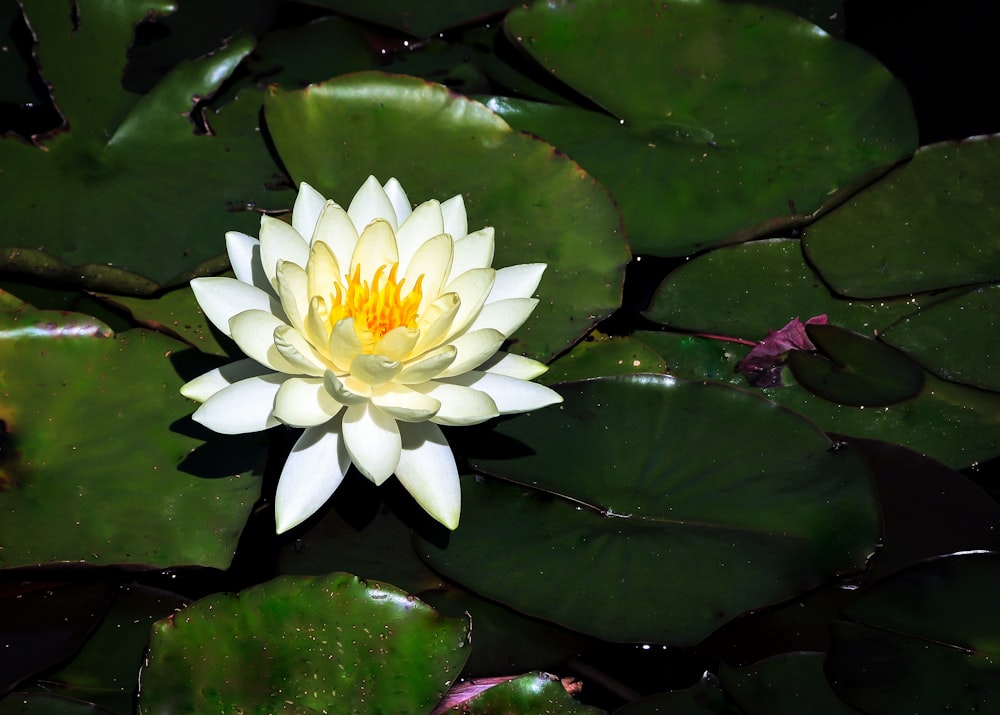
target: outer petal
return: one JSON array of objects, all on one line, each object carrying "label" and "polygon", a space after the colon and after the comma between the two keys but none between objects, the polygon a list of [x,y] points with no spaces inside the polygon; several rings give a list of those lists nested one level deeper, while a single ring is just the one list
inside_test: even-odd
[{"label": "outer petal", "polygon": [[442,378],[464,373],[478,366],[497,351],[503,343],[505,336],[496,330],[490,328],[467,333],[449,343],[458,353],[453,363],[439,374]]},{"label": "outer petal", "polygon": [[463,197],[460,193],[442,203],[441,210],[444,221],[444,231],[452,236],[456,241],[465,236],[468,232],[467,215]]},{"label": "outer petal", "polygon": [[275,396],[281,384],[287,379],[286,375],[271,373],[267,375],[248,378],[235,383],[214,394],[193,413],[192,419],[214,431],[223,434],[240,434],[265,430],[278,424],[272,413]]},{"label": "outer petal", "polygon": [[270,284],[274,286],[275,282],[277,263],[282,260],[290,261],[302,267],[308,263],[309,249],[307,241],[291,226],[278,219],[268,216],[263,216],[261,220],[260,240],[261,260],[264,272]]},{"label": "outer petal", "polygon": [[457,528],[460,516],[461,499],[459,477],[453,454],[440,429],[432,423],[401,424],[402,445],[400,459],[396,469],[396,477],[426,512],[449,529]]},{"label": "outer petal", "polygon": [[553,390],[540,384],[493,373],[471,371],[464,374],[449,378],[442,382],[468,387],[489,394],[495,402],[501,414],[521,413],[563,402],[563,397]]},{"label": "outer petal", "polygon": [[402,224],[411,215],[411,204],[406,194],[398,180],[392,177],[382,186],[394,209],[398,224]]},{"label": "outer petal", "polygon": [[248,310],[234,316],[230,321],[230,332],[235,342],[246,355],[276,371],[291,374],[299,374],[299,369],[282,356],[275,345],[274,332],[277,328],[289,327],[277,317],[268,312],[260,310]]},{"label": "outer petal", "polygon": [[272,290],[269,282],[263,270],[260,255],[260,243],[258,239],[237,231],[230,231],[225,234],[228,255],[232,268],[238,280],[249,285],[253,285],[268,292]]},{"label": "outer petal", "polygon": [[533,298],[511,298],[486,304],[469,327],[470,332],[486,328],[491,328],[501,333],[505,338],[511,336],[527,319],[539,301]]},{"label": "outer petal", "polygon": [[224,334],[231,337],[230,321],[235,315],[248,310],[258,310],[281,316],[284,315],[279,302],[265,291],[238,280],[224,277],[208,277],[191,280],[191,286],[197,300],[207,318]]},{"label": "outer petal", "polygon": [[248,358],[233,362],[210,371],[188,382],[180,388],[181,394],[187,398],[203,402],[230,385],[250,377],[254,377],[271,374],[271,370],[254,360]]},{"label": "outer petal", "polygon": [[440,402],[435,399],[403,386],[390,383],[382,386],[373,392],[372,403],[395,419],[407,422],[419,422],[427,420],[434,416],[439,410],[441,406]]},{"label": "outer petal", "polygon": [[279,261],[276,270],[276,289],[280,297],[282,306],[290,324],[298,330],[303,330],[304,322],[309,306],[309,301],[306,272],[300,266],[288,261]]},{"label": "outer petal", "polygon": [[499,269],[496,274],[496,278],[487,301],[489,303],[511,298],[526,298],[533,295],[546,268],[546,264],[536,263],[538,264],[520,264]]},{"label": "outer petal", "polygon": [[444,233],[444,223],[439,203],[435,200],[431,200],[419,205],[406,220],[400,223],[397,233],[400,266],[404,274],[413,255],[420,246],[430,238]]},{"label": "outer petal", "polygon": [[299,191],[293,207],[292,218],[292,226],[307,242],[311,239],[321,212],[327,201],[318,191],[303,181],[299,187]]},{"label": "outer petal", "polygon": [[370,403],[348,407],[343,418],[343,435],[348,452],[361,473],[377,484],[383,483],[395,470],[400,458],[401,444],[400,434],[395,420]]},{"label": "outer petal", "polygon": [[280,534],[296,526],[314,514],[329,498],[341,483],[350,465],[350,460],[337,424],[306,429],[293,448],[286,461],[276,490],[275,507],[276,531]]},{"label": "outer petal", "polygon": [[451,278],[456,277],[469,270],[476,268],[487,268],[492,265],[495,244],[493,228],[487,227],[456,241],[454,245],[454,255],[452,265]]},{"label": "outer petal", "polygon": [[496,404],[490,395],[478,390],[455,384],[450,380],[446,382],[431,382],[410,386],[415,390],[441,401],[441,408],[432,421],[438,424],[457,426],[479,424],[500,414]]},{"label": "outer petal", "polygon": [[374,176],[369,176],[352,200],[347,210],[359,234],[373,221],[377,219],[382,219],[389,223],[394,232],[398,226],[397,217],[391,201],[382,187]]},{"label": "outer petal", "polygon": [[290,378],[281,385],[275,396],[273,414],[275,418],[288,425],[296,427],[313,427],[328,422],[342,410],[344,405],[336,401],[325,388],[323,378]]},{"label": "outer petal", "polygon": [[544,373],[549,369],[544,363],[512,353],[500,352],[483,362],[480,367],[482,371],[524,380],[532,380]]}]

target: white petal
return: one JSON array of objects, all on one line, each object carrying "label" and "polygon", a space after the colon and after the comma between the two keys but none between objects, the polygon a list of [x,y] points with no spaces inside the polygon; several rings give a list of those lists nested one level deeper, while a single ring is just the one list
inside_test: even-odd
[{"label": "white petal", "polygon": [[400,425],[402,440],[400,459],[395,472],[398,480],[428,514],[448,528],[454,530],[459,524],[461,500],[459,477],[453,454],[438,426],[428,422]]},{"label": "white petal", "polygon": [[390,383],[373,390],[372,403],[395,419],[407,422],[417,422],[424,421],[432,417],[437,413],[441,406],[439,401],[403,386]]},{"label": "white petal", "polygon": [[350,260],[358,241],[359,234],[352,221],[344,209],[331,201],[326,204],[321,215],[312,239],[312,243],[322,242],[327,245],[329,249],[336,258],[339,266],[337,279],[350,267]]},{"label": "white petal", "polygon": [[352,362],[350,370],[351,376],[368,385],[375,386],[381,385],[393,379],[402,369],[403,365],[401,361],[393,360],[383,355],[371,354],[358,354]]},{"label": "white petal", "polygon": [[476,268],[487,268],[491,266],[494,255],[494,228],[484,228],[455,242],[451,273],[451,277],[456,277],[469,270]]},{"label": "white petal", "polygon": [[382,186],[393,207],[397,220],[397,224],[402,224],[410,216],[411,210],[410,202],[406,194],[398,180],[392,177]]},{"label": "white petal", "polygon": [[460,299],[460,305],[450,330],[451,335],[458,334],[466,329],[478,314],[485,302],[498,272],[491,268],[482,268],[467,271],[451,281],[445,289],[446,292],[457,292]]},{"label": "white petal", "polygon": [[[371,280],[378,268],[382,266],[390,266],[398,261],[398,253],[394,234],[389,224],[385,220],[375,219],[362,233],[355,248],[350,264],[350,273],[352,278],[358,266],[360,266],[360,275],[363,280]],[[382,276],[383,282],[386,276]]]},{"label": "white petal", "polygon": [[337,401],[346,405],[359,405],[368,402],[370,394],[370,388],[365,385],[363,391],[357,381],[348,377],[343,379],[334,375],[332,371],[327,371],[323,376],[325,388]]},{"label": "white petal", "polygon": [[290,327],[271,313],[260,310],[248,310],[234,316],[229,322],[230,332],[235,342],[246,355],[278,372],[293,374],[299,374],[298,367],[292,364],[281,355],[274,342],[274,331],[281,327]]},{"label": "white petal", "polygon": [[488,393],[494,400],[501,414],[511,414],[529,411],[560,403],[564,400],[561,395],[548,387],[532,382],[497,374],[474,371],[446,379],[447,383],[464,386]]},{"label": "white petal", "polygon": [[486,304],[469,327],[470,332],[485,328],[491,328],[498,331],[506,338],[515,332],[527,319],[539,301],[533,298],[510,298]]},{"label": "white petal", "polygon": [[277,266],[275,287],[280,298],[282,307],[290,324],[298,330],[303,330],[305,317],[308,311],[309,301],[306,272],[296,264],[288,261],[279,261]]},{"label": "white petal", "polygon": [[440,234],[425,241],[414,254],[406,270],[405,277],[406,285],[411,290],[422,275],[421,285],[422,296],[418,314],[424,312],[441,293],[444,285],[450,274],[454,244],[447,234]]},{"label": "white petal", "polygon": [[[306,291],[308,298],[321,297],[326,298],[334,293],[334,286],[344,280],[343,273],[340,268],[338,260],[329,245],[323,241],[315,241],[310,248],[310,256],[306,270]],[[353,252],[353,244],[350,251]]]},{"label": "white petal", "polygon": [[292,218],[292,226],[307,242],[311,239],[322,210],[326,203],[326,199],[317,191],[306,183],[302,182],[299,187],[299,191],[293,207]]},{"label": "white petal", "polygon": [[237,382],[247,378],[269,374],[272,370],[249,358],[236,361],[207,372],[183,385],[180,389],[180,393],[188,398],[202,403],[221,390]]},{"label": "white petal", "polygon": [[238,280],[271,293],[272,288],[263,270],[260,255],[260,243],[258,239],[237,231],[230,231],[225,234],[228,255],[232,268]]},{"label": "white petal", "polygon": [[399,431],[395,419],[369,403],[349,407],[344,413],[343,422],[343,435],[348,452],[359,471],[376,484],[381,484],[394,472],[400,458],[401,443]]},{"label": "white petal", "polygon": [[329,345],[330,357],[339,370],[348,371],[353,360],[361,353],[362,347],[355,330],[353,318],[344,318],[335,324],[330,336]]},{"label": "white petal", "polygon": [[444,223],[439,204],[436,200],[430,200],[418,206],[406,220],[400,224],[396,234],[401,269],[405,272],[413,255],[422,244],[430,238],[444,233]]},{"label": "white petal", "polygon": [[311,427],[328,422],[341,411],[343,405],[335,400],[325,388],[323,379],[314,377],[302,378],[289,378],[282,384],[275,397],[273,413],[276,418],[285,424],[295,427]]},{"label": "white petal", "polygon": [[280,534],[296,526],[314,514],[329,498],[341,483],[350,465],[350,459],[338,429],[327,425],[307,429],[292,449],[285,464],[276,489],[275,504],[276,532]]},{"label": "white petal", "polygon": [[467,215],[463,196],[459,194],[441,203],[441,210],[444,221],[444,231],[452,236],[456,241],[464,237],[468,232]]},{"label": "white petal", "polygon": [[382,219],[389,223],[394,232],[397,227],[398,223],[394,208],[384,189],[373,176],[369,176],[352,200],[347,210],[359,235],[373,220]]},{"label": "white petal", "polygon": [[300,333],[291,326],[282,325],[276,328],[273,333],[274,345],[279,355],[287,361],[292,368],[288,373],[308,375],[317,377],[322,376],[329,367],[323,359]]},{"label": "white petal", "polygon": [[484,392],[449,382],[430,382],[412,385],[412,388],[441,402],[441,408],[432,421],[438,424],[458,426],[477,424],[498,416],[500,412],[492,398]]},{"label": "white petal", "polygon": [[274,398],[281,384],[287,379],[286,375],[271,373],[266,375],[248,378],[235,383],[216,393],[200,406],[192,415],[193,420],[221,434],[240,434],[264,430],[279,424],[272,414]]},{"label": "white petal", "polygon": [[200,306],[208,319],[224,334],[231,337],[230,321],[235,315],[248,310],[257,310],[279,315],[284,314],[277,300],[263,290],[238,280],[222,277],[207,277],[191,280],[191,287]]},{"label": "white petal", "polygon": [[546,268],[546,264],[536,263],[538,264],[521,264],[498,269],[487,303],[512,298],[526,298],[532,296],[537,288],[543,274]]},{"label": "white petal", "polygon": [[457,349],[451,346],[442,346],[442,347],[416,360],[406,364],[393,381],[398,384],[416,384],[425,382],[434,378],[454,362],[457,355]]},{"label": "white petal", "polygon": [[484,329],[467,333],[448,343],[457,350],[457,356],[450,366],[440,373],[441,378],[460,374],[477,367],[499,349],[505,339],[504,335],[495,330],[489,329]]},{"label": "white petal", "polygon": [[263,216],[261,220],[260,240],[261,262],[269,283],[274,286],[275,282],[277,263],[282,260],[290,261],[302,267],[306,266],[309,254],[308,242],[291,226],[278,219],[268,216]]},{"label": "white petal", "polygon": [[420,337],[420,332],[416,329],[411,329],[405,326],[399,326],[385,334],[376,345],[376,352],[391,359],[400,361],[405,360],[413,349]]},{"label": "white petal", "polygon": [[482,371],[524,380],[532,380],[544,373],[549,369],[544,363],[512,353],[500,352],[485,361],[480,367]]},{"label": "white petal", "polygon": [[412,351],[412,355],[419,355],[439,345],[452,333],[452,326],[461,306],[460,299],[456,293],[448,293],[438,297],[424,313],[419,317],[418,326],[421,335]]}]

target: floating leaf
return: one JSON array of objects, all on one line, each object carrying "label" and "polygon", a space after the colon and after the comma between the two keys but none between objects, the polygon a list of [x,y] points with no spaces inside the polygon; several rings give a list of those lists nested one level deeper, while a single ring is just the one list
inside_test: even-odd
[{"label": "floating leaf", "polygon": [[469,624],[466,618],[445,618],[420,601],[389,585],[371,585],[347,573],[318,577],[281,577],[237,594],[217,594],[201,599],[185,610],[154,625],[147,662],[142,671],[138,713],[146,714],[183,712],[304,713],[339,712],[370,713],[418,713],[431,711],[457,676],[468,655]]},{"label": "floating leaf", "polygon": [[500,12],[515,4],[510,0],[426,0],[417,7],[407,3],[372,3],[365,0],[304,0],[309,4],[330,9],[337,12],[403,31],[417,37],[427,37],[454,26],[481,19]]},{"label": "floating leaf", "polygon": [[903,86],[860,48],[837,40],[808,22],[756,4],[715,2],[621,3],[614,0],[579,0],[560,3],[539,2],[513,10],[505,19],[508,34],[550,72],[612,114],[501,99],[492,105],[512,126],[539,135],[576,160],[611,190],[622,209],[633,250],[639,254],[687,255],[710,246],[743,240],[807,220],[916,150],[918,132]]},{"label": "floating leaf", "polygon": [[306,181],[334,200],[346,201],[370,173],[384,182],[394,175],[406,188],[412,200],[443,199],[462,193],[473,230],[488,224],[496,229],[496,267],[536,261],[549,264],[538,291],[542,303],[515,336],[513,350],[548,359],[565,349],[620,304],[624,267],[629,257],[616,208],[609,194],[577,165],[556,153],[550,145],[515,131],[479,103],[457,96],[445,88],[413,78],[360,72],[297,91],[273,89],[265,104],[267,122],[280,156],[296,182]]},{"label": "floating leaf", "polygon": [[1000,141],[993,135],[959,142],[946,142],[921,148],[911,161],[805,230],[804,252],[825,280],[840,294],[869,299],[1000,280],[1000,208],[995,199],[1000,189]]},{"label": "floating leaf", "polygon": [[849,706],[837,697],[830,686],[823,672],[824,653],[789,653],[767,659],[750,667],[739,669],[728,667],[724,662],[720,674],[724,688],[735,701],[745,715],[800,715],[805,712],[814,715],[859,715],[859,711]]},{"label": "floating leaf", "polygon": [[615,715],[658,715],[662,714],[677,715],[742,715],[726,695],[722,689],[717,678],[707,672],[698,684],[686,689],[652,695],[615,711]]},{"label": "floating leaf", "polygon": [[588,338],[580,342],[568,352],[557,359],[539,380],[546,384],[584,379],[591,377],[638,373],[662,373],[665,368],[662,358],[646,345],[631,337],[613,337],[593,332]]},{"label": "floating leaf", "polygon": [[878,536],[877,515],[864,464],[850,448],[831,453],[832,442],[807,421],[745,392],[718,385],[685,383],[663,376],[646,375],[595,379],[563,386],[563,407],[500,422],[492,449],[488,437],[478,451],[465,447],[475,467],[518,483],[466,480],[463,485],[463,523],[443,547],[419,539],[419,551],[435,569],[480,593],[523,612],[608,640],[694,644],[737,614],[793,596],[839,573],[861,569]]}]

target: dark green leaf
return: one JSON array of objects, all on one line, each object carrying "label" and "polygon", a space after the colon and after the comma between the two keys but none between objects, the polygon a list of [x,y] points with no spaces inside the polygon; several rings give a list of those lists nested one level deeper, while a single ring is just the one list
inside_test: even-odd
[{"label": "dark green leaf", "polygon": [[615,715],[740,715],[739,711],[722,690],[717,678],[707,673],[698,684],[686,689],[653,695],[615,711]]},{"label": "dark green leaf", "polygon": [[639,373],[663,373],[665,368],[662,358],[653,350],[638,340],[630,337],[613,337],[597,333],[593,333],[557,359],[540,379],[545,385],[600,376]]},{"label": "dark green leaf", "polygon": [[305,0],[305,2],[406,32],[417,37],[426,37],[457,25],[482,19],[489,15],[501,12],[516,3],[509,0],[426,0],[417,6],[403,2],[385,2],[373,3],[366,0]]},{"label": "dark green leaf", "polygon": [[823,672],[824,653],[789,653],[773,657],[747,668],[737,669],[728,667],[723,663],[720,675],[725,689],[746,715],[803,715],[858,715],[859,711],[847,705],[834,694]]}]

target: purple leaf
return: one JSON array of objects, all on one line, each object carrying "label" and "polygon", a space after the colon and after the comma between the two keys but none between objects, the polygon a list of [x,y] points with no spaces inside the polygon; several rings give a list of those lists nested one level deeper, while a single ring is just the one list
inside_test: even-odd
[{"label": "purple leaf", "polygon": [[750,385],[761,388],[782,387],[781,373],[786,354],[793,350],[803,350],[812,351],[817,348],[809,339],[804,325],[813,324],[827,324],[827,315],[812,316],[804,323],[797,317],[788,322],[785,326],[776,331],[770,331],[737,366],[737,371],[747,377]]}]

